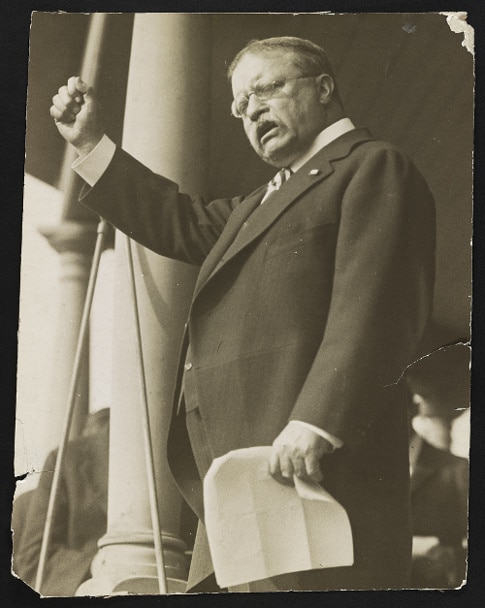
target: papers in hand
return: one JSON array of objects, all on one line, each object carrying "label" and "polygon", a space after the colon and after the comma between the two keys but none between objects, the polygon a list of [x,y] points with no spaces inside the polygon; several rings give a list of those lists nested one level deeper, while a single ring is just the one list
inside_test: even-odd
[{"label": "papers in hand", "polygon": [[327,568],[353,565],[352,534],[347,514],[343,507],[318,484],[306,482],[295,478],[295,487],[282,485],[268,474],[269,447],[254,447],[230,452],[222,457],[215,459],[204,480],[205,523],[217,582],[220,587],[229,587],[285,573],[311,569]]}]

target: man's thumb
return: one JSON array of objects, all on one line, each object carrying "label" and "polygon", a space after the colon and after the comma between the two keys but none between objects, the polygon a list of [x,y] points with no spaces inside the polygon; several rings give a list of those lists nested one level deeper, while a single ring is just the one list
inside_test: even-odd
[{"label": "man's thumb", "polygon": [[76,89],[83,94],[85,94],[89,92],[90,88],[91,87],[78,76],[76,80]]}]

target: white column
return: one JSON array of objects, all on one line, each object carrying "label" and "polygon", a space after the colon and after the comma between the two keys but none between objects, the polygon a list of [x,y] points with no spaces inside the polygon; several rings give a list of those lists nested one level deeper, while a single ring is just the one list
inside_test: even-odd
[{"label": "white column", "polygon": [[[208,103],[210,76],[210,16],[171,14],[139,14],[135,18],[123,142],[124,148],[155,171],[177,181],[184,192],[201,193],[207,190],[208,128]],[[92,564],[93,578],[80,587],[78,595],[117,593],[158,593],[156,566],[145,463],[140,406],[141,398],[138,379],[133,313],[129,291],[125,236],[117,233],[115,249],[114,326],[110,447],[110,468],[107,535],[100,541],[100,549]],[[145,366],[165,563],[169,592],[184,591],[188,565],[183,554],[184,546],[179,537],[181,499],[169,473],[165,452],[166,437],[171,415],[171,404],[180,340],[196,275],[195,268],[158,256],[139,246],[133,246],[134,260]]]},{"label": "white column", "polygon": [[112,367],[114,326],[113,318],[114,302],[114,283],[115,253],[113,248],[108,248],[102,253],[90,317],[89,352],[89,409],[92,413],[111,406],[113,399],[113,376],[111,372]]},{"label": "white column", "polygon": [[[56,438],[56,443],[60,441],[67,408],[67,403],[80,327],[96,238],[97,216],[78,204],[78,195],[83,181],[71,170],[72,162],[78,157],[72,146],[66,146],[60,177],[60,186],[64,200],[61,220],[58,225],[41,227],[40,231],[60,256],[60,271],[58,339],[54,357],[55,361],[51,395],[48,410],[53,414],[49,420],[51,436]],[[87,35],[81,71],[85,80],[96,85],[100,57],[109,15],[105,13],[95,13],[91,17]],[[81,360],[81,370],[77,393],[77,398],[70,428],[70,436],[75,437],[81,433],[88,412],[89,396],[89,382],[88,375],[89,353],[87,348]]]},{"label": "white column", "polygon": [[[59,225],[54,228],[42,228],[41,231],[51,245],[60,255],[59,298],[57,337],[54,354],[54,369],[49,409],[56,413],[56,419],[52,421],[51,432],[53,437],[60,438],[73,370],[74,357],[79,337],[79,331],[89,277],[96,234],[97,222],[88,221],[84,223],[63,219]],[[82,370],[77,390],[77,395],[70,436],[80,435],[88,409],[88,350],[86,349],[81,362]]]}]

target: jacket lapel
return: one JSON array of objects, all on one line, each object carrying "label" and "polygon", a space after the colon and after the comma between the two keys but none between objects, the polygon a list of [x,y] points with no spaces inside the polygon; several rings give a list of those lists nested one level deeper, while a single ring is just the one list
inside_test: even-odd
[{"label": "jacket lapel", "polygon": [[370,132],[366,129],[355,129],[340,137],[320,151],[302,167],[277,191],[273,192],[263,205],[260,204],[265,191],[265,186],[261,187],[252,194],[233,212],[223,233],[206,260],[200,271],[194,294],[194,299],[207,282],[223,267],[251,243],[265,232],[278,218],[284,211],[308,190],[328,177],[333,172],[332,161],[346,157],[358,143],[372,139]]},{"label": "jacket lapel", "polygon": [[239,206],[233,211],[225,228],[222,234],[206,258],[199,272],[194,292],[194,298],[211,275],[220,262],[225,259],[224,255],[236,238],[244,223],[247,219],[260,204],[266,190],[266,185],[260,187],[243,200]]}]

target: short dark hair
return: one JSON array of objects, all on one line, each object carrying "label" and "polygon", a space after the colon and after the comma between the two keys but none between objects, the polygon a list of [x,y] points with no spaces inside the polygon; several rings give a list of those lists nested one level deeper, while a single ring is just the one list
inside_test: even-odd
[{"label": "short dark hair", "polygon": [[251,54],[264,55],[280,51],[294,54],[293,63],[306,75],[312,75],[327,74],[331,76],[334,82],[334,97],[340,101],[333,69],[331,64],[323,48],[308,40],[296,37],[286,36],[281,37],[274,37],[260,40],[256,39],[251,40],[235,57],[229,66],[227,74],[229,80],[231,79],[235,69],[242,58],[247,54]]}]

